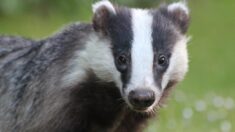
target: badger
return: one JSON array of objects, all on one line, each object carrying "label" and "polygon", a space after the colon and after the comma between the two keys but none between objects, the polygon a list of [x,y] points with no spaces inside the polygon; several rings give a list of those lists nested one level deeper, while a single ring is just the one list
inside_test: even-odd
[{"label": "badger", "polygon": [[101,0],[92,5],[94,14],[92,23],[79,23],[71,24],[60,32],[42,40],[33,40],[21,37],[9,36],[0,36],[0,131],[3,132],[142,132],[148,120],[156,115],[156,110],[161,106],[171,89],[184,78],[188,68],[187,44],[188,38],[186,34],[189,24],[189,10],[185,2],[178,2],[166,5],[162,5],[155,9],[147,9],[129,8],[122,6],[115,5],[107,0]]}]

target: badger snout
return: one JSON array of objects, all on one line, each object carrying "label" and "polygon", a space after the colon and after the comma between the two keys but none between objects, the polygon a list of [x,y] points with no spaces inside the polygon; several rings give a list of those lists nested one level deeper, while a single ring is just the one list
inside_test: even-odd
[{"label": "badger snout", "polygon": [[135,89],[137,90],[133,90],[129,92],[128,99],[133,108],[137,110],[144,110],[151,106],[152,106],[155,101],[155,95],[154,91],[146,89]]}]

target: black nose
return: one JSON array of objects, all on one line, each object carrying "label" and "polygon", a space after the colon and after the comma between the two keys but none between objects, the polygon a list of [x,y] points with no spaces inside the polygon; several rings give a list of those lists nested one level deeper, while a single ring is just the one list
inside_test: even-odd
[{"label": "black nose", "polygon": [[128,98],[131,104],[134,108],[140,109],[144,109],[150,106],[154,103],[155,99],[155,95],[153,91],[151,90],[137,89],[139,90],[134,90],[129,93]]}]

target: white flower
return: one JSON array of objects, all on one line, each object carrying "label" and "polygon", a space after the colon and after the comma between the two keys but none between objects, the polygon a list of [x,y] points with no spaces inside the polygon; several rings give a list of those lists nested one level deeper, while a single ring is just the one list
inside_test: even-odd
[{"label": "white flower", "polygon": [[200,100],[196,102],[195,107],[196,111],[201,112],[206,110],[206,105],[205,101],[201,100]]},{"label": "white flower", "polygon": [[186,108],[184,109],[182,115],[183,113],[183,118],[186,119],[190,119],[193,115],[193,110],[190,108]]},{"label": "white flower", "polygon": [[225,100],[224,107],[228,110],[230,110],[234,108],[234,100],[230,97],[229,97]]},{"label": "white flower", "polygon": [[232,126],[230,122],[228,121],[224,121],[220,124],[220,128],[222,132],[230,132],[232,128]]},{"label": "white flower", "polygon": [[213,99],[213,105],[218,108],[223,107],[224,103],[224,99],[220,96],[215,96]]}]

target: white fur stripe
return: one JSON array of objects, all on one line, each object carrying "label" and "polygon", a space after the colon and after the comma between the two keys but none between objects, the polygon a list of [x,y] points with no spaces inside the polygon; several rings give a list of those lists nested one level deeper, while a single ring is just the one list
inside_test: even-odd
[{"label": "white fur stripe", "polygon": [[104,39],[100,39],[97,35],[98,34],[90,34],[86,41],[86,42],[85,46],[83,50],[80,50],[74,53],[74,57],[70,60],[70,64],[67,66],[70,67],[62,81],[64,87],[67,87],[75,85],[82,81],[86,78],[87,74],[86,71],[90,70],[94,70],[93,71],[99,79],[104,80],[108,82],[112,82],[114,81],[116,83],[117,87],[121,89],[122,83],[121,85],[120,74],[116,69],[112,53],[109,40]]},{"label": "white fur stripe", "polygon": [[138,87],[140,88],[143,87],[150,87],[154,84],[152,66],[153,68],[153,58],[154,56],[152,44],[152,27],[153,17],[147,10],[133,9],[132,12],[132,23],[133,35],[132,52],[131,50],[132,58],[132,73],[130,83],[131,81],[131,89]]},{"label": "white fur stripe", "polygon": [[188,57],[187,48],[187,44],[186,44],[188,40],[185,36],[181,36],[183,37],[176,43],[172,53],[172,56],[170,60],[170,64],[166,72],[164,73],[162,81],[162,88],[165,89],[167,85],[170,80],[173,80],[178,82],[182,80],[188,69]]}]

